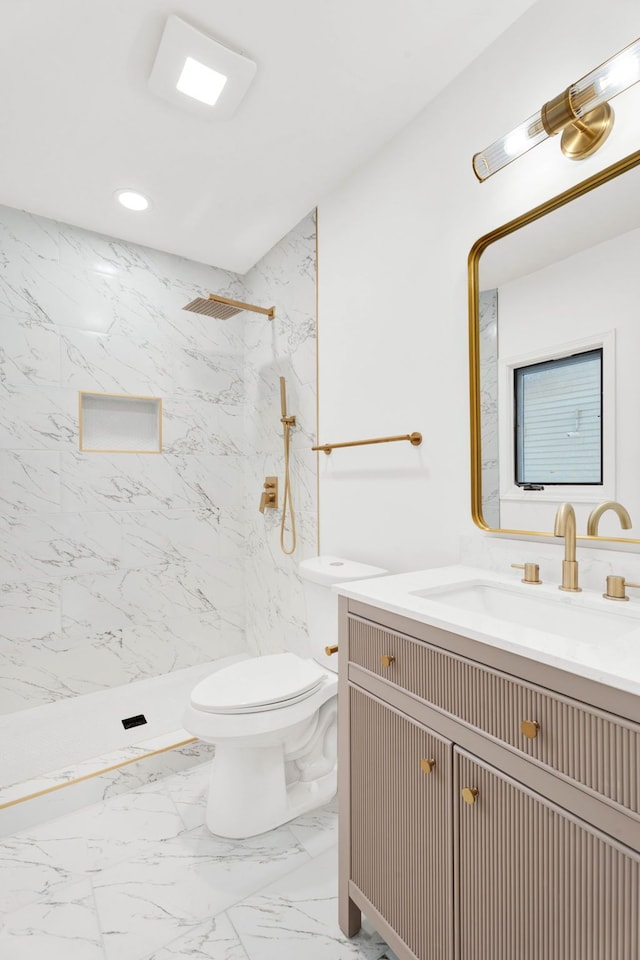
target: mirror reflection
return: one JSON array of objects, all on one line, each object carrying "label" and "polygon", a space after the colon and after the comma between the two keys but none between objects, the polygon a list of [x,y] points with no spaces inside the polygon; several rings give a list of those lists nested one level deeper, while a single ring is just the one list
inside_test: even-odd
[{"label": "mirror reflection", "polygon": [[478,386],[475,413],[480,433],[474,492],[476,512],[490,529],[549,533],[558,504],[569,500],[576,509],[578,535],[586,535],[589,515],[603,501],[621,502],[631,516],[632,529],[622,529],[619,510],[605,510],[599,520],[599,536],[640,540],[640,432],[637,421],[640,404],[640,323],[638,318],[640,243],[640,155],[633,168],[489,244],[479,258],[475,313]]}]

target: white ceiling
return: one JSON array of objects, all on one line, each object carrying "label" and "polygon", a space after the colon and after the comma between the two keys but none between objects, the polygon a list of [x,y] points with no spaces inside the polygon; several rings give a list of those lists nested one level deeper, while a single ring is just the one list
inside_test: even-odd
[{"label": "white ceiling", "polygon": [[[0,202],[107,234],[242,273],[246,271],[334,186],[394,136],[457,74],[534,2],[530,0],[393,0],[178,0],[2,0],[0,44]],[[257,77],[235,116],[227,121],[204,120],[161,101],[146,86],[166,19],[171,12],[258,63]],[[134,187],[151,197],[154,206],[144,214],[125,211],[114,201],[113,192],[122,187]]]}]

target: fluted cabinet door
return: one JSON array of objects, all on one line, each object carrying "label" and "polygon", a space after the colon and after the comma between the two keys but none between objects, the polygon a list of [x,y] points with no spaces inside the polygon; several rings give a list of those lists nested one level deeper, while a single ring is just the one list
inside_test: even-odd
[{"label": "fluted cabinet door", "polygon": [[453,960],[452,789],[453,748],[451,743],[435,735],[361,691],[350,688],[351,782],[351,879],[389,923],[419,960]]},{"label": "fluted cabinet door", "polygon": [[637,960],[640,955],[640,857],[502,774],[456,749],[458,796],[457,866],[458,870],[460,937],[459,960]]}]

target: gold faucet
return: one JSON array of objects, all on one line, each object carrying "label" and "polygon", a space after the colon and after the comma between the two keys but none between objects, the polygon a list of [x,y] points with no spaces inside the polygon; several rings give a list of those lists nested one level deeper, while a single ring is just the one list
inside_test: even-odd
[{"label": "gold faucet", "polygon": [[605,501],[593,509],[588,517],[587,536],[598,536],[598,528],[599,520],[606,511],[611,510],[616,513],[620,521],[620,525],[622,529],[631,529],[632,523],[628,511],[619,503],[615,501]]},{"label": "gold faucet", "polygon": [[554,535],[565,538],[565,553],[562,568],[562,583],[559,587],[560,590],[575,592],[581,592],[578,582],[578,563],[576,559],[576,520],[573,506],[569,503],[564,503],[559,506],[555,516]]}]

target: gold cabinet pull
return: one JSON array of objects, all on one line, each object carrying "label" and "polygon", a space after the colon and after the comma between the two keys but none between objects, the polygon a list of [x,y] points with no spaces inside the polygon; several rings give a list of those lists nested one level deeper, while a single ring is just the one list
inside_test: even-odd
[{"label": "gold cabinet pull", "polygon": [[436,760],[433,758],[429,759],[423,758],[420,762],[420,766],[423,773],[428,774],[432,772],[436,765]]},{"label": "gold cabinet pull", "polygon": [[536,721],[525,720],[520,723],[521,732],[527,739],[533,739],[537,738],[540,728],[540,724]]},{"label": "gold cabinet pull", "polygon": [[333,645],[329,646],[325,646],[325,653],[328,657],[338,652],[338,645]]},{"label": "gold cabinet pull", "polygon": [[479,792],[478,788],[474,787],[470,788],[466,787],[461,790],[462,797],[465,803],[472,806],[476,802]]},{"label": "gold cabinet pull", "polygon": [[383,655],[380,659],[381,664],[384,668],[388,668],[394,663],[396,659],[394,655]]}]

